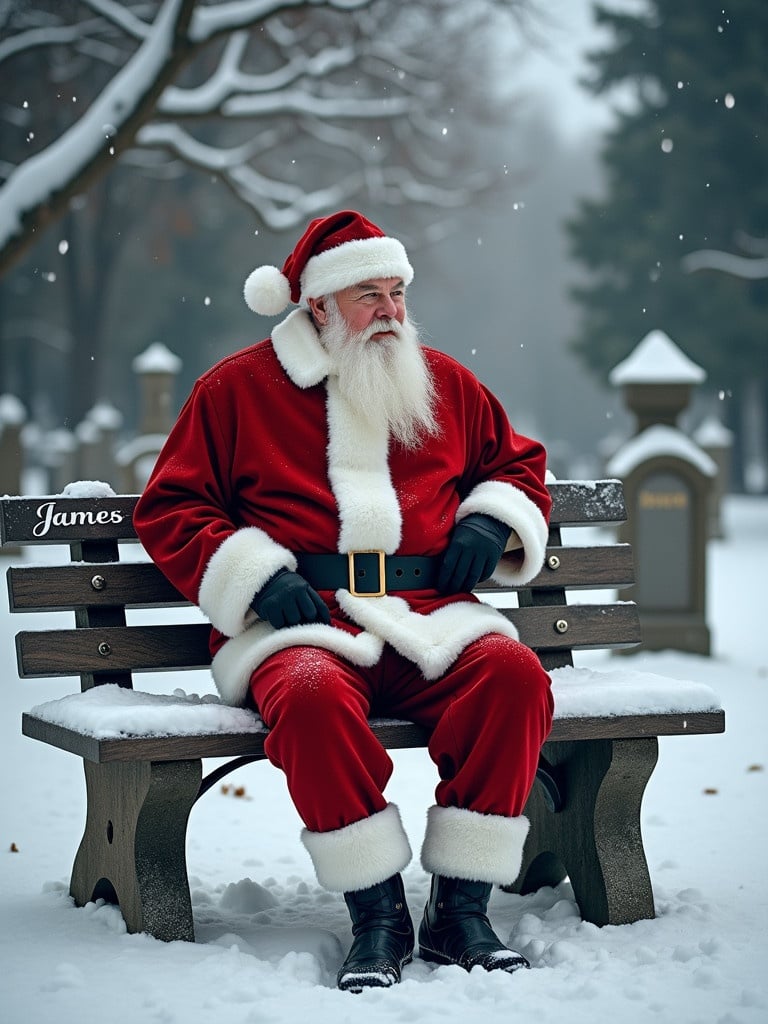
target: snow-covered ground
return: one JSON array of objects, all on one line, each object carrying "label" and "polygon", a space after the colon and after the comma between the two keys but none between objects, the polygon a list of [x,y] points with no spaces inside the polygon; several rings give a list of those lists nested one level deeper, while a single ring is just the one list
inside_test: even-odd
[{"label": "snow-covered ground", "polygon": [[[335,974],[351,936],[342,898],[319,889],[298,834],[300,826],[279,773],[264,762],[239,771],[201,800],[192,813],[187,846],[198,942],[165,944],[143,935],[127,935],[117,909],[99,904],[76,910],[68,897],[68,875],[80,835],[85,805],[81,763],[76,758],[20,736],[20,711],[71,691],[71,681],[16,679],[13,634],[42,622],[8,614],[5,598],[0,603],[0,642],[5,670],[1,686],[0,744],[4,780],[0,797],[0,1015],[5,1023],[122,1024],[264,1024],[310,1020],[315,1024],[388,1021],[450,1024],[461,1021],[593,1024],[597,1021],[749,1024],[768,1021],[768,885],[766,880],[768,817],[768,645],[764,628],[765,593],[745,584],[768,566],[768,499],[730,497],[725,506],[726,540],[710,543],[708,589],[714,656],[708,659],[671,652],[638,655],[621,666],[706,683],[719,693],[727,713],[726,735],[662,739],[659,765],[644,797],[643,830],[659,916],[630,926],[598,928],[580,921],[568,884],[523,898],[494,892],[490,917],[501,935],[530,958],[534,969],[511,976],[430,966],[416,959],[397,988],[352,995],[334,989]],[[388,797],[399,804],[413,848],[418,852],[435,779],[425,751],[399,751]],[[413,917],[419,916],[429,885],[416,857],[404,876]],[[204,677],[184,681],[160,676],[159,688],[212,689]],[[605,655],[583,656],[579,663],[607,668]]]}]

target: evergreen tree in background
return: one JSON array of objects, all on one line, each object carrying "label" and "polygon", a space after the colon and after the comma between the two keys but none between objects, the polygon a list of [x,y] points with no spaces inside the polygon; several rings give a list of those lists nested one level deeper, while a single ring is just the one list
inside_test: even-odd
[{"label": "evergreen tree in background", "polygon": [[[623,104],[602,151],[605,185],[603,198],[582,202],[569,228],[573,254],[587,270],[586,282],[573,291],[584,311],[574,348],[590,368],[605,376],[652,328],[663,329],[692,358],[708,371],[708,387],[734,400],[722,403],[736,435],[758,422],[764,428],[768,370],[768,279],[747,279],[712,269],[690,273],[683,260],[693,251],[715,249],[748,255],[768,239],[768,6],[764,0],[648,0],[642,10],[630,14],[604,5],[595,5],[596,22],[613,33],[610,47],[589,56],[594,73],[589,85],[597,95],[619,87],[632,89],[632,100]],[[753,416],[757,402],[763,415]],[[744,417],[747,403],[753,415]]]}]

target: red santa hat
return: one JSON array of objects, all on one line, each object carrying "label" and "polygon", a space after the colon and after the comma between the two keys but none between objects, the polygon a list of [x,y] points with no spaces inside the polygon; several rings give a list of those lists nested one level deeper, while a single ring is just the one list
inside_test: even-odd
[{"label": "red santa hat", "polygon": [[267,265],[256,268],[246,279],[244,293],[246,304],[256,313],[271,316],[281,313],[291,302],[298,303],[333,293],[358,283],[375,278],[400,278],[407,286],[413,278],[413,271],[402,243],[394,238],[386,236],[382,230],[355,210],[344,210],[311,222],[280,270],[274,266]]}]

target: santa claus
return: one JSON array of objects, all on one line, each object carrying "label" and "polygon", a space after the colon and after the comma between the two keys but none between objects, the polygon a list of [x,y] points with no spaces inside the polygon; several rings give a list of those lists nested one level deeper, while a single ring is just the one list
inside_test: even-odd
[{"label": "santa claus", "polygon": [[528,823],[522,812],[535,777],[538,754],[551,726],[552,702],[548,675],[505,617],[471,592],[483,578],[524,585],[540,570],[545,550],[549,504],[542,444],[514,432],[499,401],[466,369],[447,355],[422,345],[406,311],[405,294],[414,274],[404,246],[354,210],[313,220],[281,269],[261,266],[245,282],[245,300],[255,312],[276,316],[292,302],[298,305],[265,340],[223,359],[198,380],[166,442],[135,513],[135,526],[147,550],[179,590],[199,605],[212,624],[213,677],[224,701],[255,707],[269,728],[264,751],[285,772],[289,791],[305,826],[301,835],[322,886],[343,893],[353,924],[353,944],[337,978],[339,988],[354,991],[398,982],[416,944],[400,875],[412,854],[397,808],[383,796],[393,763],[368,726],[369,715],[408,718],[430,729],[429,751],[439,778],[421,852],[422,866],[434,877],[419,931],[419,956],[435,963],[513,972],[528,962],[498,939],[486,915],[491,886],[512,883],[519,872]]}]

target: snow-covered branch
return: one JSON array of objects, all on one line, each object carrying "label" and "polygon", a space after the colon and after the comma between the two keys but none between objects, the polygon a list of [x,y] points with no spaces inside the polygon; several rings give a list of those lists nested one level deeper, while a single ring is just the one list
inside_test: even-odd
[{"label": "snow-covered branch", "polygon": [[185,131],[178,125],[171,123],[160,123],[146,126],[140,133],[142,142],[145,146],[161,148],[178,157],[191,166],[216,174],[225,175],[232,169],[247,165],[254,156],[267,150],[284,141],[288,133],[284,130],[274,129],[260,133],[243,144],[231,147],[223,147],[204,144]]},{"label": "snow-covered branch", "polygon": [[151,31],[152,26],[138,17],[121,3],[115,2],[115,0],[81,0],[90,8],[116,26],[125,31],[134,38],[143,40],[147,38]]},{"label": "snow-covered branch", "polygon": [[[0,64],[25,58],[34,48],[54,46],[81,62],[91,55],[112,77],[75,121],[71,106],[64,126],[48,145],[16,164],[4,160],[6,179],[0,190],[0,273],[12,264],[69,205],[122,156],[136,149],[162,151],[192,167],[215,173],[268,224],[290,226],[337,198],[346,200],[374,179],[392,200],[445,206],[462,204],[479,179],[469,177],[451,190],[445,171],[457,145],[446,134],[444,110],[451,109],[450,89],[475,88],[477,68],[465,68],[463,80],[457,77],[468,31],[476,32],[495,0],[484,0],[469,12],[459,0],[414,0],[406,6],[395,0],[226,0],[212,5],[196,0],[150,0],[146,3],[119,3],[115,0],[80,0],[69,26],[54,4],[31,23],[19,17],[15,33],[0,43]],[[305,155],[315,140],[328,157],[329,179],[321,183],[316,172],[281,183],[273,150],[284,142]],[[19,102],[9,117],[18,130],[35,115]],[[180,75],[199,56],[192,75]],[[526,0],[504,0],[511,9]]]},{"label": "snow-covered branch", "polygon": [[195,88],[168,87],[157,106],[161,116],[179,118],[189,116],[197,117],[222,112],[231,115],[238,112],[235,101],[242,100],[239,113],[251,116],[244,97],[256,95],[264,96],[284,90],[302,79],[322,79],[335,71],[353,66],[360,56],[350,45],[336,48],[329,47],[314,55],[296,54],[274,71],[261,74],[249,74],[241,70],[240,63],[248,43],[248,33],[238,31],[230,39],[218,67],[205,84]]},{"label": "snow-covered branch", "polygon": [[51,26],[34,29],[0,40],[0,62],[4,62],[13,57],[26,51],[44,47],[67,45],[77,42],[83,35],[82,26]]},{"label": "snow-covered branch", "polygon": [[164,0],[149,34],[134,55],[93,102],[84,115],[48,147],[19,165],[0,190],[0,271],[31,243],[37,230],[65,211],[71,198],[123,149],[130,145],[139,126],[152,115],[157,93],[175,72],[181,60],[178,50],[178,34],[190,20],[195,0]]},{"label": "snow-covered branch", "polygon": [[191,39],[197,43],[203,43],[222,35],[262,21],[274,14],[294,8],[318,6],[341,11],[353,11],[368,6],[372,0],[276,0],[229,0],[229,2],[221,2],[213,6],[197,8],[194,15],[190,35]]},{"label": "snow-covered branch", "polygon": [[746,280],[757,280],[768,279],[768,255],[761,255],[768,250],[768,240],[752,238],[742,234],[742,247],[751,251],[753,255],[745,256],[720,250],[705,249],[693,251],[682,258],[681,263],[685,273],[693,273],[704,270],[710,270],[720,272]]}]

